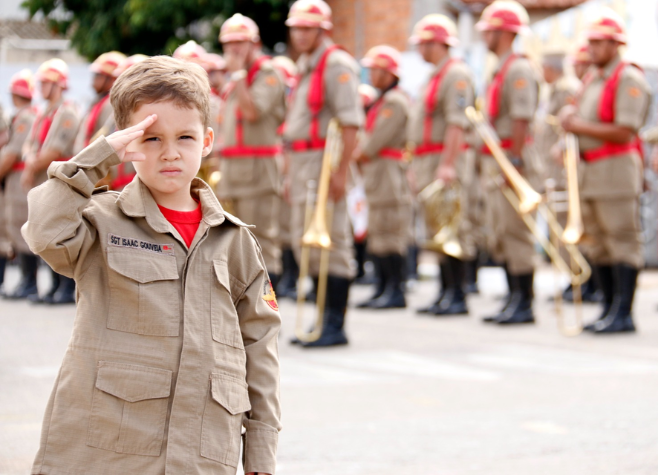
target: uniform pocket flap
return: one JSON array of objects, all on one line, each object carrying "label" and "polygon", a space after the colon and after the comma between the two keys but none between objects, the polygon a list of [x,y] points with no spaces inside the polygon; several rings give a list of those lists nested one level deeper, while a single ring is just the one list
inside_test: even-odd
[{"label": "uniform pocket flap", "polygon": [[230,282],[230,278],[226,261],[218,260],[213,260],[213,264],[215,273],[218,281],[223,287],[225,287],[229,294],[231,293]]},{"label": "uniform pocket flap", "polygon": [[230,414],[234,415],[246,412],[251,409],[248,392],[248,387],[245,382],[233,377],[224,374],[216,373],[212,373],[211,376],[212,395],[213,399],[227,410]]},{"label": "uniform pocket flap", "polygon": [[168,255],[159,255],[146,251],[128,250],[122,249],[108,248],[108,264],[111,269],[122,275],[140,283],[144,283],[165,280],[177,280],[179,276],[175,257]]},{"label": "uniform pocket flap", "polygon": [[166,398],[170,395],[172,371],[137,365],[100,361],[96,385],[97,389],[129,402],[135,402],[150,399]]}]

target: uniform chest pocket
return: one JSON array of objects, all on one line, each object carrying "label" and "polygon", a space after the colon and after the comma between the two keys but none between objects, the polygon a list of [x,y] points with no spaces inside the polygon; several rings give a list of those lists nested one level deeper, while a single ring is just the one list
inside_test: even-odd
[{"label": "uniform chest pocket", "polygon": [[172,371],[137,365],[100,361],[96,383],[94,390],[86,445],[119,453],[154,456],[159,456],[162,448],[171,386]]},{"label": "uniform chest pocket", "polygon": [[[231,278],[225,261],[215,260],[213,263],[213,286],[211,296],[211,314],[212,336],[213,340],[240,349],[244,349],[237,312],[231,291]],[[239,289],[245,287],[234,279],[234,288]]]},{"label": "uniform chest pocket", "polygon": [[219,373],[212,373],[210,379],[210,386],[203,415],[200,451],[200,455],[204,457],[232,467],[237,467],[239,459],[240,442],[243,414],[251,409],[248,393],[248,388],[246,382],[231,376]]},{"label": "uniform chest pocket", "polygon": [[175,256],[117,248],[107,248],[108,254],[110,297],[109,311],[107,325],[108,329],[153,336],[178,336],[180,323],[180,284]]}]

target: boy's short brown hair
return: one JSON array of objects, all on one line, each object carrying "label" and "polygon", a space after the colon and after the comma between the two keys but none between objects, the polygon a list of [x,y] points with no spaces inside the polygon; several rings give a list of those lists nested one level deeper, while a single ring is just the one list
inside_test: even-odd
[{"label": "boy's short brown hair", "polygon": [[205,128],[210,127],[210,87],[207,74],[199,65],[183,61],[167,56],[155,56],[133,65],[120,75],[111,89],[110,99],[114,112],[115,121],[118,129],[123,129],[129,126],[131,116],[142,104],[168,101],[172,101],[180,107],[189,109],[196,108],[201,115],[201,120]]}]

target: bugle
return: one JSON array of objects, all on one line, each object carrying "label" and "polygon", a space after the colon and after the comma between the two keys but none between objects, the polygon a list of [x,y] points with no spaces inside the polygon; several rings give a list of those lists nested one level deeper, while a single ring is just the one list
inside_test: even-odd
[{"label": "bugle", "polygon": [[424,188],[418,195],[419,201],[423,204],[426,226],[433,234],[433,238],[428,240],[423,244],[423,248],[461,259],[464,255],[463,250],[458,238],[459,227],[461,220],[461,187],[457,181],[449,185],[445,184],[442,180],[436,180]]}]

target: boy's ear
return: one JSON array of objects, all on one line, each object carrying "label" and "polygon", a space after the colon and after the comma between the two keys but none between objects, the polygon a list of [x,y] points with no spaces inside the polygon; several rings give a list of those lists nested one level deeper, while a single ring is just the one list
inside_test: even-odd
[{"label": "boy's ear", "polygon": [[214,142],[214,132],[212,128],[208,127],[204,135],[204,141],[203,145],[204,145],[202,152],[202,157],[208,156],[212,150]]}]

